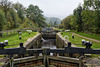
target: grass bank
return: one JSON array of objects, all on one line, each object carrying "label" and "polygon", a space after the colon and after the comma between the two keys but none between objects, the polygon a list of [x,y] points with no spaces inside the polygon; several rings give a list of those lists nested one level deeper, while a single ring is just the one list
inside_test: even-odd
[{"label": "grass bank", "polygon": [[53,27],[54,31],[55,30],[61,31],[59,30],[64,30],[66,29],[61,29]]},{"label": "grass bank", "polygon": [[93,39],[100,40],[100,34],[96,34],[90,33],[91,34],[85,33],[77,32],[75,31],[71,31],[73,32],[83,36],[88,37]]},{"label": "grass bank", "polygon": [[[69,41],[74,44],[82,44],[82,39],[84,39],[84,38],[74,35],[74,39],[72,39],[72,33],[70,32],[63,32],[63,36],[62,34],[63,38],[66,34],[69,38]],[[100,43],[94,42],[90,40],[86,39],[84,40],[93,42],[92,47],[90,48],[96,49],[100,49]],[[84,47],[86,46],[79,45],[75,45],[78,47]],[[66,39],[67,39],[67,38],[66,37]]]},{"label": "grass bank", "polygon": [[[0,42],[5,42],[3,41],[8,40],[8,45],[10,45],[5,47],[6,48],[18,47],[20,45],[16,45],[20,43],[20,42],[24,42],[23,43],[27,41],[27,39],[32,37],[36,35],[38,33],[36,32],[31,32],[31,34],[30,34],[26,32],[24,33],[22,33],[21,36],[22,39],[20,41],[19,36],[18,34],[14,35],[7,37],[9,36],[2,38],[0,38]],[[14,46],[9,46],[11,45],[12,45]]]},{"label": "grass bank", "polygon": [[[75,37],[76,38],[72,39],[72,33],[70,32],[63,32],[63,36],[62,34],[63,38],[66,34],[69,38],[69,41],[73,44],[82,44],[82,39],[84,38],[74,35]],[[94,42],[92,41],[93,43],[91,48],[94,49],[100,49],[100,43]],[[100,59],[100,54],[91,54],[91,57],[96,57]],[[86,47],[81,45],[76,45],[74,46],[81,47]],[[85,39],[86,41],[90,41],[92,40]],[[66,39],[67,39],[67,38],[66,37]]]}]

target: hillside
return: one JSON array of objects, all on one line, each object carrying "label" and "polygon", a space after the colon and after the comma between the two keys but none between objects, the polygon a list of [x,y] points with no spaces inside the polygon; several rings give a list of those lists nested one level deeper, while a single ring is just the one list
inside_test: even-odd
[{"label": "hillside", "polygon": [[52,24],[50,23],[54,24],[55,21],[57,25],[61,23],[61,19],[54,17],[45,17],[46,20],[44,21],[48,23],[48,24]]}]

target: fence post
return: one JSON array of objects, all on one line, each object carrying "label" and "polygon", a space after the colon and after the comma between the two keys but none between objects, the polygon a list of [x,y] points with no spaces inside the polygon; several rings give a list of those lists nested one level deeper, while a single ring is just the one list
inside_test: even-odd
[{"label": "fence post", "polygon": [[10,67],[13,67],[13,55],[11,55],[10,58]]},{"label": "fence post", "polygon": [[44,63],[45,67],[49,67],[49,62],[48,55],[50,54],[49,51],[50,48],[44,48],[43,51],[44,59]]}]

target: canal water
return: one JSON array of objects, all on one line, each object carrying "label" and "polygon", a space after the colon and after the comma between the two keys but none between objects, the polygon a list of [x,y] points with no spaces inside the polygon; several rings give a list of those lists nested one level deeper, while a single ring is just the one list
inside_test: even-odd
[{"label": "canal water", "polygon": [[[56,39],[46,39],[46,40],[42,38],[42,47],[40,48],[45,48],[56,49]],[[51,56],[53,56],[53,53],[50,53]]]}]

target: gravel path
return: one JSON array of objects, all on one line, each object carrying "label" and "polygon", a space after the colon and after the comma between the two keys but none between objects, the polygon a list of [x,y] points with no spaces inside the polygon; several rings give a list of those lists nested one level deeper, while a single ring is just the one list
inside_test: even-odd
[{"label": "gravel path", "polygon": [[96,42],[100,43],[100,40],[98,40],[90,38],[84,36],[78,35],[80,34],[72,33],[75,35],[86,39]]}]

